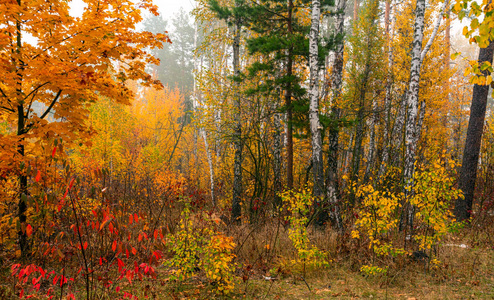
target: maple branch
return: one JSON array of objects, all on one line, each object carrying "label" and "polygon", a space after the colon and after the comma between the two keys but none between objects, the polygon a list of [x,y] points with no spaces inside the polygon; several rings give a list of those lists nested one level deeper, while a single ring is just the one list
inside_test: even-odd
[{"label": "maple branch", "polygon": [[14,109],[3,106],[0,106],[0,108],[13,113],[14,112],[16,111]]},{"label": "maple branch", "polygon": [[54,99],[51,103],[47,109],[40,118],[41,119],[45,119],[43,118],[47,116],[46,115],[50,112],[54,105],[56,103],[62,92],[62,90],[60,89]]},{"label": "maple branch", "polygon": [[442,6],[438,16],[436,20],[436,23],[433,30],[432,34],[423,50],[422,50],[420,59],[421,63],[423,61],[433,42],[437,34],[445,9],[449,2],[449,0],[445,0]]},{"label": "maple branch", "polygon": [[[60,40],[59,42],[55,43],[48,47],[42,50],[41,51],[41,52],[32,57],[32,60],[36,59],[38,57],[43,53],[54,47],[54,46],[62,43],[69,39],[70,39],[76,36],[85,32],[86,31],[79,31]],[[107,23],[106,22],[105,26],[113,23],[120,20],[120,21],[123,19],[117,18]],[[99,26],[92,28],[88,31],[86,32],[90,32],[100,28],[102,28],[102,26]]]},{"label": "maple branch", "polygon": [[26,97],[25,96],[23,100],[25,100],[32,94],[36,92],[42,87],[47,84],[51,82],[46,82],[33,89]]},{"label": "maple branch", "polygon": [[13,108],[12,107],[10,99],[8,97],[2,89],[0,87],[0,91],[3,96],[4,97],[8,100],[7,101],[11,107],[9,108],[4,106],[0,107],[6,110],[11,112],[15,112],[15,109]]},{"label": "maple branch", "polygon": [[2,89],[0,87],[0,91],[3,96],[8,99],[7,95],[6,95]]},{"label": "maple branch", "polygon": [[[26,117],[27,118],[29,117],[29,113],[31,109],[32,105],[34,101],[34,99],[37,93],[37,88],[36,91],[33,95],[29,104],[29,107],[27,108]],[[32,93],[31,91],[30,95]]]}]

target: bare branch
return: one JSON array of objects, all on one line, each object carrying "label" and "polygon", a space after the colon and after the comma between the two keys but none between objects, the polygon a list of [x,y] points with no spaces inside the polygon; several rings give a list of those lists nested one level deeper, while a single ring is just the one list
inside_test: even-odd
[{"label": "bare branch", "polygon": [[55,97],[47,109],[40,118],[43,119],[45,119],[43,118],[47,116],[46,115],[50,112],[54,105],[58,100],[62,92],[62,90],[60,89]]}]

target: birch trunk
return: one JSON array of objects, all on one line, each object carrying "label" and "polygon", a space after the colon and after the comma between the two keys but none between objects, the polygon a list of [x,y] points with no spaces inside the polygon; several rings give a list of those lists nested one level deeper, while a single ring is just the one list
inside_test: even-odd
[{"label": "birch trunk", "polygon": [[328,217],[326,210],[322,207],[322,198],[324,194],[324,177],[322,153],[322,146],[321,129],[322,129],[319,118],[319,67],[318,63],[319,59],[318,50],[318,43],[320,16],[320,0],[312,0],[312,13],[311,26],[309,38],[309,56],[310,78],[310,84],[309,89],[310,101],[309,114],[311,133],[312,154],[313,188],[313,194],[315,198],[315,203],[320,210],[317,217],[317,225],[324,225]]},{"label": "birch trunk", "polygon": [[314,195],[318,202],[323,194],[324,185],[322,153],[321,128],[319,117],[319,71],[318,60],[319,62],[318,47],[319,26],[320,18],[320,0],[312,0],[312,16],[309,40],[309,54],[310,82],[309,91],[310,99],[309,114],[311,133],[312,137],[311,141],[312,145],[312,154],[314,190]]},{"label": "birch trunk", "polygon": [[[232,221],[234,222],[240,219],[241,213],[242,178],[242,150],[243,146],[242,144],[241,103],[241,99],[239,91],[239,87],[240,63],[240,41],[241,25],[238,16],[235,23],[235,34],[233,44],[233,56],[234,84],[235,118],[234,141],[235,154],[234,159],[234,172],[233,187],[232,210]],[[235,0],[235,6],[238,7],[239,3]]]},{"label": "birch trunk", "polygon": [[423,119],[425,115],[425,101],[422,101],[421,110],[419,116],[419,87],[421,68],[422,63],[436,36],[443,16],[442,15],[449,1],[447,0],[443,3],[441,10],[437,18],[432,34],[422,51],[422,45],[424,37],[425,0],[417,0],[415,14],[414,37],[412,45],[412,58],[410,70],[410,80],[407,101],[407,114],[408,118],[405,130],[405,154],[404,177],[405,186],[404,188],[405,202],[405,219],[403,215],[399,226],[403,229],[406,224],[410,229],[410,234],[413,235],[413,228],[414,208],[409,202],[414,193],[413,188],[413,180],[417,150],[417,146],[420,136]]},{"label": "birch trunk", "polygon": [[413,225],[414,209],[410,204],[410,199],[413,194],[413,184],[414,168],[418,135],[416,123],[418,114],[419,98],[419,89],[420,73],[422,58],[422,45],[424,33],[425,0],[417,0],[415,14],[414,36],[412,46],[412,58],[410,70],[410,80],[407,101],[407,121],[405,131],[405,152],[404,181],[405,183],[404,192],[406,204],[404,214],[400,223],[402,229],[407,225],[410,229],[410,234],[412,234]]},{"label": "birch trunk", "polygon": [[[199,128],[199,134],[203,137],[207,159],[209,167],[210,175],[211,200],[214,207],[216,206],[215,191],[215,183],[214,168],[211,154],[207,137],[207,131],[203,128]],[[200,70],[202,66],[202,58],[200,64],[197,56],[194,61],[194,69],[195,71],[193,77],[194,82],[193,87],[193,108],[196,113],[198,108],[202,105],[202,101],[200,99],[201,95],[197,84],[197,80],[196,75]],[[197,48],[198,30],[198,25],[196,24],[194,36],[194,48]]]}]

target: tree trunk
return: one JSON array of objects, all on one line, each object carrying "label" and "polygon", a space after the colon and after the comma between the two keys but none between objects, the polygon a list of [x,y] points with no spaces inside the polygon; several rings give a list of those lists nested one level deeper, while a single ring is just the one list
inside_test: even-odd
[{"label": "tree trunk", "polygon": [[[19,137],[18,152],[21,158],[21,166],[24,162],[25,155],[24,140],[24,136],[26,129],[26,117],[24,113],[24,104],[22,86],[24,66],[24,63],[22,59],[22,54],[21,23],[18,19],[16,23],[16,53],[18,56],[18,61],[13,61],[17,69],[17,89],[16,87],[18,120],[17,136]],[[22,257],[27,257],[29,251],[26,230],[25,232],[27,218],[26,214],[27,210],[27,205],[26,201],[28,193],[27,188],[27,175],[24,175],[25,170],[21,170],[21,175],[19,175],[19,192],[18,209],[20,228],[18,232],[19,244]],[[18,7],[21,7],[21,0],[17,0]]]},{"label": "tree trunk", "polygon": [[392,77],[393,55],[391,43],[390,14],[391,16],[391,0],[387,0],[385,7],[385,26],[386,42],[388,54],[388,67],[386,79],[386,89],[384,105],[385,113],[384,137],[383,146],[382,158],[378,173],[378,177],[382,177],[386,173],[387,165],[389,161],[389,156],[391,145],[392,128],[391,127],[391,112],[392,90]]},{"label": "tree trunk", "polygon": [[422,46],[424,35],[425,0],[417,0],[415,14],[414,37],[412,45],[412,58],[410,70],[410,80],[407,101],[407,120],[405,132],[405,152],[404,181],[405,185],[404,189],[405,201],[404,212],[406,216],[402,216],[400,223],[402,230],[404,225],[409,225],[411,235],[413,230],[414,207],[409,202],[414,193],[413,188],[413,179],[415,168],[415,163],[417,151],[417,147],[421,132],[423,119],[425,115],[426,102],[422,100],[420,114],[419,113],[419,86],[421,69],[422,63],[436,36],[443,16],[442,15],[449,1],[447,0],[443,3],[430,38],[422,51]]},{"label": "tree trunk", "polygon": [[312,0],[312,16],[309,40],[309,55],[310,77],[310,85],[309,89],[310,99],[309,115],[311,132],[312,137],[311,141],[312,145],[312,154],[314,189],[314,195],[317,202],[323,194],[324,185],[323,166],[322,155],[321,126],[319,118],[319,67],[318,63],[319,59],[318,50],[319,23],[320,15],[320,4],[319,0]]},{"label": "tree trunk", "polygon": [[[489,91],[489,85],[476,85],[473,88],[472,101],[470,111],[470,115],[466,138],[460,175],[459,187],[463,192],[464,198],[457,198],[454,211],[457,222],[468,220],[471,216],[479,157],[485,117],[487,100]],[[484,62],[488,62],[492,64],[493,60],[494,44],[491,42],[487,48],[480,48],[479,57],[478,61],[480,65]],[[487,69],[483,73],[484,76],[490,75]]]},{"label": "tree trunk", "polygon": [[[199,134],[203,137],[207,159],[209,167],[210,175],[211,200],[214,207],[216,206],[215,191],[215,184],[214,167],[211,152],[208,141],[207,136],[207,131],[203,128],[199,128]],[[193,80],[194,80],[193,91],[194,96],[193,99],[193,108],[197,113],[197,109],[201,104],[202,106],[201,95],[197,85],[196,75],[194,75]],[[196,57],[194,61],[194,69],[197,73],[201,69],[202,65],[202,59],[199,64],[199,59]],[[194,44],[196,48],[197,46],[198,30],[198,26],[196,23],[194,38]]]},{"label": "tree trunk", "polygon": [[312,0],[312,16],[309,40],[309,56],[310,78],[310,84],[309,88],[310,100],[309,115],[311,132],[312,156],[313,186],[313,193],[316,207],[319,211],[317,218],[317,225],[324,225],[325,221],[327,221],[328,216],[326,211],[322,209],[322,198],[324,194],[324,173],[323,168],[322,145],[321,131],[322,127],[319,118],[319,68],[318,41],[319,33],[320,11],[320,0]]},{"label": "tree trunk", "polygon": [[[242,140],[241,107],[241,99],[239,89],[240,61],[240,40],[241,28],[240,19],[237,17],[235,24],[235,34],[233,44],[233,57],[234,81],[235,120],[234,139],[235,156],[234,157],[234,175],[233,186],[232,209],[232,221],[234,222],[240,220],[241,212],[242,179],[242,147],[243,149]],[[238,1],[235,1],[235,6],[238,7]]]},{"label": "tree trunk", "polygon": [[376,125],[378,121],[378,113],[377,102],[376,97],[373,97],[372,106],[372,114],[368,125],[370,129],[369,142],[369,148],[368,152],[366,169],[364,177],[364,181],[366,184],[369,180],[372,173],[373,166],[375,165],[376,140]]},{"label": "tree trunk", "polygon": [[421,64],[422,45],[424,33],[425,0],[417,0],[415,14],[414,37],[412,45],[412,58],[410,70],[410,80],[407,98],[407,120],[405,132],[405,155],[404,178],[405,185],[404,190],[405,199],[406,203],[404,213],[402,220],[406,223],[400,222],[402,230],[406,224],[413,230],[413,223],[414,209],[409,202],[413,194],[413,184],[414,168],[418,136],[416,123],[418,114],[419,98],[419,88]]},{"label": "tree trunk", "polygon": [[200,129],[204,142],[206,155],[207,155],[207,160],[209,168],[210,174],[210,180],[211,198],[213,206],[216,207],[215,188],[215,181],[214,166],[212,157],[211,152],[208,141],[207,134],[206,130],[204,128]]},{"label": "tree trunk", "polygon": [[338,160],[339,136],[339,126],[338,122],[340,117],[340,110],[338,104],[342,91],[343,58],[344,50],[344,23],[345,11],[347,0],[338,0],[337,7],[336,25],[335,32],[339,42],[336,47],[332,69],[331,79],[330,77],[332,90],[331,99],[331,121],[329,133],[329,149],[327,171],[326,196],[330,206],[330,219],[340,232],[343,231],[343,226],[339,204]]},{"label": "tree trunk", "polygon": [[[286,147],[287,147],[286,153],[287,157],[287,189],[293,189],[293,134],[292,99],[292,88],[291,77],[293,73],[293,45],[290,45],[287,52],[287,58],[286,75],[287,79],[285,95],[285,100],[287,120],[287,128],[286,133],[287,143]],[[293,34],[292,22],[293,4],[293,0],[288,0],[288,21],[287,25],[288,29],[288,35],[291,37]]]}]

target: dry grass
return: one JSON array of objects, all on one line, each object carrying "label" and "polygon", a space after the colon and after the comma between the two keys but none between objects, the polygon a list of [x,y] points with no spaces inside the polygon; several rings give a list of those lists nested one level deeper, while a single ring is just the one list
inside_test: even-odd
[{"label": "dry grass", "polygon": [[[218,296],[211,292],[211,287],[205,279],[196,277],[185,283],[179,283],[168,280],[169,270],[158,266],[158,279],[148,278],[123,288],[142,299],[178,299],[408,299],[494,299],[494,246],[491,242],[494,231],[492,227],[480,227],[475,224],[454,235],[449,235],[436,252],[436,258],[441,262],[436,265],[405,258],[398,262],[389,259],[380,263],[388,263],[389,267],[388,275],[365,276],[359,271],[359,267],[368,261],[369,250],[347,237],[340,240],[337,235],[328,228],[324,231],[316,230],[311,231],[312,241],[328,253],[328,258],[332,260],[329,267],[324,269],[303,269],[303,265],[292,263],[297,253],[288,238],[287,231],[282,222],[271,220],[261,225],[224,226],[223,231],[234,238],[236,242],[237,281],[234,293],[227,296]],[[266,276],[277,278],[275,280],[266,280]],[[78,295],[77,299],[85,299],[84,295]],[[110,294],[105,299],[113,299]],[[345,243],[341,240],[351,240]]]},{"label": "dry grass", "polygon": [[[440,262],[435,266],[426,262],[412,260],[407,258],[398,264],[389,263],[395,267],[389,269],[388,275],[368,276],[362,275],[358,270],[359,261],[365,260],[361,255],[365,255],[365,251],[348,251],[348,245],[342,248],[338,246],[334,235],[317,232],[314,239],[318,245],[326,243],[326,248],[334,257],[334,263],[326,270],[310,270],[303,279],[299,270],[285,271],[286,277],[280,276],[274,282],[263,279],[262,274],[258,274],[239,286],[239,293],[248,299],[354,299],[358,298],[373,299],[494,299],[494,246],[490,241],[494,233],[494,228],[487,228],[480,230],[474,228],[464,229],[460,234],[449,236],[442,245],[437,248],[436,257]],[[270,262],[276,266],[276,261]]]}]

